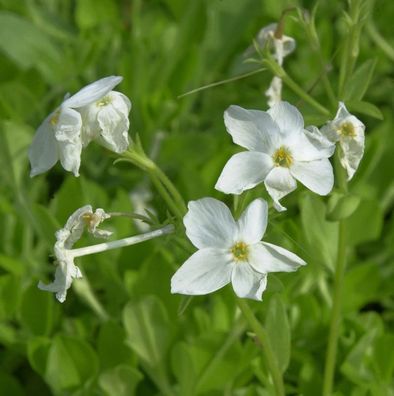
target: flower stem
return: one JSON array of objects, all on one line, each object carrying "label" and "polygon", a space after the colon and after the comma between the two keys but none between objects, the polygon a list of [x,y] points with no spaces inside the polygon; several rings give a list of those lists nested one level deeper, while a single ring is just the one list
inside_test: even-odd
[{"label": "flower stem", "polygon": [[146,233],[113,241],[107,242],[85,247],[74,249],[69,250],[70,254],[74,257],[79,257],[83,256],[102,252],[135,244],[142,242],[161,236],[171,233],[175,230],[173,225],[168,225],[163,228]]},{"label": "flower stem", "polygon": [[270,344],[268,336],[264,328],[258,320],[249,306],[245,300],[238,298],[237,301],[239,307],[251,328],[255,333],[262,346],[269,370],[271,374],[277,396],[283,396],[285,395],[282,375],[279,369],[277,361],[273,351]]},{"label": "flower stem", "polygon": [[149,158],[142,152],[137,152],[135,149],[124,153],[123,155],[125,160],[132,163],[148,173],[152,181],[159,193],[165,201],[171,212],[182,222],[183,217],[186,212],[186,206],[182,197],[171,181],[159,167]]},{"label": "flower stem", "polygon": [[333,302],[330,325],[328,343],[326,354],[324,377],[323,384],[323,396],[332,396],[333,383],[339,335],[341,322],[342,297],[344,276],[346,265],[346,227],[345,220],[341,220],[339,223],[338,248],[337,255],[337,261],[335,270]]}]

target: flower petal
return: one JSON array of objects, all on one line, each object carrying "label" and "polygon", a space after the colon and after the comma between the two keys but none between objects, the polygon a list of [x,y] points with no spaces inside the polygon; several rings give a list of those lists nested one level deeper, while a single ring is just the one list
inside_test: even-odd
[{"label": "flower petal", "polygon": [[290,149],[292,156],[295,161],[309,161],[318,160],[323,158],[327,158],[326,152],[313,145],[304,132],[306,130],[298,130],[287,136],[286,142],[286,146]]},{"label": "flower petal", "polygon": [[291,175],[289,169],[284,167],[274,167],[271,171],[267,176],[264,183],[267,190],[269,194],[272,198],[274,202],[274,206],[276,210],[281,211],[287,210],[279,202],[279,200],[297,188],[295,179]]},{"label": "flower petal", "polygon": [[[334,153],[335,149],[335,144],[327,137],[315,126],[308,126],[304,131],[307,138],[312,145],[319,150],[321,154],[321,158],[327,158],[331,157]],[[316,159],[318,158],[313,158]]]},{"label": "flower petal", "polygon": [[304,127],[304,122],[303,118],[301,114],[296,107],[287,102],[283,101],[278,103],[273,106],[267,111],[275,122],[279,127],[280,131],[283,136],[287,136],[291,134],[295,131],[302,130]]},{"label": "flower petal", "polygon": [[79,176],[79,170],[81,158],[82,145],[81,138],[81,128],[82,124],[81,115],[76,111],[70,108],[62,108],[55,131],[55,135],[58,145],[60,161],[65,170],[73,172],[75,176]]},{"label": "flower petal", "polygon": [[205,248],[197,251],[180,267],[171,279],[171,293],[176,293],[190,295],[204,295],[215,291],[221,288],[230,282],[233,263],[231,259],[231,255],[224,250],[212,248]]},{"label": "flower petal", "polygon": [[340,161],[342,166],[346,169],[349,181],[352,178],[359,165],[364,153],[364,132],[355,138],[342,137],[340,140],[341,151],[340,156]]},{"label": "flower petal", "polygon": [[226,205],[218,200],[211,198],[204,198],[196,201],[190,201],[188,205],[189,210],[185,216],[183,221],[186,228],[186,233],[193,245],[200,249],[209,247],[224,248],[230,248],[236,235],[237,229],[236,223],[232,216],[230,211]]},{"label": "flower petal", "polygon": [[117,85],[122,81],[123,77],[117,76],[109,76],[96,81],[86,86],[79,91],[75,94],[64,101],[62,106],[76,108],[80,107],[85,106],[98,100],[104,96],[109,92]]},{"label": "flower petal", "polygon": [[259,242],[262,238],[265,232],[267,226],[268,218],[268,207],[267,202],[262,199],[256,199],[252,201],[244,211],[238,221],[238,233],[239,239],[247,244],[253,244]]},{"label": "flower petal", "polygon": [[50,121],[54,116],[55,113],[53,113],[47,117],[39,127],[29,149],[29,157],[31,168],[30,176],[32,177],[45,172],[54,166],[58,160],[58,154],[57,145],[53,129],[51,125]]},{"label": "flower petal", "polygon": [[263,181],[274,165],[271,157],[266,154],[259,152],[246,152],[248,151],[234,154],[226,164],[215,186],[216,189],[228,194],[240,194],[245,190],[251,189]]},{"label": "flower petal", "polygon": [[270,115],[266,112],[255,110],[246,110],[241,107],[232,105],[224,112],[224,120],[228,133],[232,136],[234,143],[235,143],[252,151],[259,151],[271,155],[277,146],[280,138],[279,134],[279,130],[277,126],[273,121]]},{"label": "flower petal", "polygon": [[292,175],[309,189],[314,192],[320,195],[326,195],[332,190],[334,182],[334,177],[332,165],[328,159],[323,159],[314,161],[306,162],[296,162],[291,166],[290,171]]},{"label": "flower petal", "polygon": [[96,140],[105,147],[114,152],[119,153],[126,151],[129,145],[128,131],[129,127],[129,120],[128,115],[131,105],[129,99],[123,94],[116,92],[111,92],[110,95],[112,101],[111,104],[102,107],[97,116],[98,123],[101,131]]},{"label": "flower petal", "polygon": [[262,273],[277,272],[290,272],[295,271],[298,267],[306,264],[305,261],[293,253],[281,247],[265,242],[260,242],[260,243],[249,246],[249,263],[255,270]]},{"label": "flower petal", "polygon": [[263,292],[266,288],[267,282],[267,276],[254,270],[247,262],[239,262],[235,264],[234,263],[231,278],[231,280],[234,291],[238,297],[244,298],[248,298],[261,301]]}]

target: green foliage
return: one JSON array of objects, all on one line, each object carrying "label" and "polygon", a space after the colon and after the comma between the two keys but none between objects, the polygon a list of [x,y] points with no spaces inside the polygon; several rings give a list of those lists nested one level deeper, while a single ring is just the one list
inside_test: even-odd
[{"label": "green foliage", "polygon": [[[261,68],[254,63],[244,63],[244,53],[261,27],[278,20],[285,7],[302,5],[307,8],[289,12],[285,20],[285,34],[296,39],[297,49],[284,62],[283,69],[292,82],[285,84],[282,98],[298,106],[307,122],[320,126],[335,115],[339,99],[366,125],[366,152],[346,194],[337,190],[329,197],[319,197],[299,185],[297,190],[284,199],[287,214],[271,213],[265,240],[293,250],[309,264],[292,274],[270,274],[263,302],[250,304],[265,327],[286,384],[287,395],[320,395],[332,299],[333,274],[337,258],[338,220],[346,223],[348,246],[341,311],[343,316],[335,376],[335,394],[357,396],[394,396],[394,342],[393,291],[394,225],[393,140],[392,28],[393,2],[360,0],[289,2],[285,0],[192,0],[122,1],[98,0],[0,0],[0,395],[118,396],[135,395],[201,396],[232,395],[238,396],[272,395],[272,387],[261,346],[237,308],[231,286],[205,297],[184,298],[170,293],[170,277],[195,249],[187,242],[179,225],[174,236],[75,260],[85,278],[75,281],[63,305],[37,287],[38,281],[51,282],[54,270],[52,253],[55,231],[62,226],[74,210],[86,204],[112,211],[131,212],[135,209],[129,195],[142,190],[152,193],[148,203],[160,221],[167,221],[168,210],[146,175],[127,162],[112,163],[118,158],[92,142],[82,153],[81,177],[75,178],[57,165],[46,174],[30,179],[27,151],[37,127],[61,102],[64,95],[108,74],[125,76],[119,89],[132,100],[130,135],[135,139],[137,132],[147,153],[154,151],[156,161],[176,185],[186,201],[207,196],[218,197],[231,206],[232,198],[215,191],[214,185],[227,159],[238,150],[224,129],[223,112],[231,104],[266,110],[264,93],[273,75],[269,70],[179,98],[182,93]],[[140,232],[134,220],[115,218],[107,223],[117,239]],[[260,186],[248,194],[245,203],[265,194]],[[77,247],[97,243],[91,236],[84,236]],[[317,103],[299,96],[299,88]],[[270,63],[272,69],[281,72],[276,63]]]}]

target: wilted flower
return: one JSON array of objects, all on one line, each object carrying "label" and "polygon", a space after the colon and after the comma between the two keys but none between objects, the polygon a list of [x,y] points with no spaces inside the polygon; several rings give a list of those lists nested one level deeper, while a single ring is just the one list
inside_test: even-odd
[{"label": "wilted flower", "polygon": [[99,229],[98,226],[106,219],[111,217],[101,209],[97,209],[94,213],[90,205],[86,205],[73,213],[68,220],[65,227],[56,232],[56,242],[54,248],[54,252],[57,263],[54,282],[46,285],[39,281],[38,287],[42,290],[48,291],[56,293],[56,297],[60,302],[64,302],[68,291],[74,279],[83,277],[79,269],[74,263],[74,256],[72,253],[72,246],[80,239],[85,228],[93,235],[100,238],[106,238],[113,234],[109,231]]},{"label": "wilted flower", "polygon": [[267,111],[247,110],[237,106],[229,106],[224,115],[225,125],[234,142],[248,149],[249,151],[238,153],[232,156],[225,166],[214,188],[225,193],[240,194],[244,191],[250,189],[263,182],[268,192],[273,199],[275,208],[279,211],[286,210],[278,201],[296,188],[296,179],[318,195],[327,195],[333,187],[333,169],[328,159],[333,153],[334,147],[317,144],[310,137],[310,131],[305,131],[303,117],[295,107],[286,102],[280,102]]},{"label": "wilted flower", "polygon": [[[61,105],[45,119],[39,127],[29,150],[29,157],[31,165],[31,176],[45,172],[55,165],[59,159],[64,169],[73,172],[75,176],[79,176],[79,171],[82,148],[95,138],[104,145],[117,153],[121,149],[127,150],[127,137],[125,137],[125,128],[129,124],[124,119],[125,109],[130,107],[130,103],[122,97],[119,98],[120,93],[110,92],[121,81],[123,77],[111,76],[99,80],[85,87],[74,95],[65,99]],[[106,108],[97,115],[98,125],[88,126],[81,116],[81,110],[90,115],[86,109],[89,105]],[[103,102],[109,105],[111,100],[110,110]],[[88,116],[88,121],[92,122],[92,117]],[[109,119],[109,115],[114,118]],[[103,98],[112,98],[107,100]]]},{"label": "wilted flower", "polygon": [[129,127],[129,114],[131,107],[131,102],[126,96],[119,92],[111,91],[99,100],[91,104],[80,109],[83,121],[82,132],[82,141],[84,148],[90,141],[94,140],[110,150],[119,153],[126,151],[129,145],[128,131]]},{"label": "wilted flower", "polygon": [[287,250],[275,245],[261,241],[267,226],[267,216],[268,212],[267,203],[261,199],[254,200],[245,210],[238,221],[235,221],[226,205],[214,198],[205,198],[188,203],[188,212],[184,218],[187,236],[198,249],[177,271],[171,279],[171,292],[190,295],[203,295],[216,291],[231,282],[234,290],[238,296],[257,300],[261,299],[267,283],[267,273],[283,271],[287,272],[294,271],[300,266],[306,264],[303,260]]},{"label": "wilted flower", "polygon": [[340,160],[341,164],[346,170],[349,181],[353,176],[358,167],[364,152],[365,138],[364,134],[365,126],[362,122],[353,115],[349,113],[344,103],[339,101],[339,107],[335,118],[320,130],[330,141],[334,143],[339,142],[341,150],[340,151]]}]

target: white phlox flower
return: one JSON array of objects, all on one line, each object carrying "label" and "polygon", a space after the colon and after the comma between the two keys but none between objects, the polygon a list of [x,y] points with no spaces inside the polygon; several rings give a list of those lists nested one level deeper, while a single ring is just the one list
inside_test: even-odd
[{"label": "white phlox flower", "polygon": [[352,178],[359,165],[359,164],[364,153],[365,137],[365,125],[353,115],[349,113],[344,103],[339,101],[339,107],[335,118],[321,129],[322,134],[326,136],[333,143],[339,142],[340,148],[340,163],[346,170],[349,181]]},{"label": "white phlox flower", "polygon": [[228,207],[218,200],[211,198],[204,198],[199,200],[189,202],[188,211],[184,218],[187,236],[198,250],[180,267],[171,279],[171,292],[189,295],[203,295],[216,291],[231,282],[237,296],[251,299],[260,300],[267,284],[267,273],[283,271],[287,272],[294,271],[300,266],[306,264],[301,258],[287,250],[275,245],[261,241],[267,226],[267,216],[268,212],[267,203],[261,199],[256,199],[248,206],[239,219],[235,221]]},{"label": "white phlox flower", "polygon": [[130,123],[129,120],[129,114],[131,107],[131,102],[123,93],[112,91],[99,100],[91,104],[80,109],[83,121],[82,134],[82,141],[84,148],[93,140],[112,151],[119,153],[126,151],[129,145],[129,141],[128,132]]},{"label": "white phlox flower", "polygon": [[38,287],[42,290],[48,291],[56,293],[56,298],[61,302],[65,302],[67,291],[71,286],[73,279],[82,278],[80,270],[74,263],[74,256],[71,250],[73,246],[81,237],[84,230],[86,229],[94,236],[100,238],[108,238],[113,232],[99,229],[98,226],[106,219],[110,217],[103,209],[97,209],[94,213],[90,205],[86,205],[73,213],[69,218],[65,226],[56,232],[56,242],[54,248],[54,253],[56,258],[57,266],[55,274],[55,280],[51,283],[45,286],[40,280]]},{"label": "white phlox flower", "polygon": [[[79,173],[82,147],[89,142],[89,138],[83,138],[83,121],[81,116],[80,109],[101,100],[109,94],[113,88],[121,82],[122,77],[116,76],[111,76],[99,80],[90,84],[83,88],[74,95],[65,98],[62,104],[44,120],[37,130],[36,134],[29,149],[29,156],[31,167],[31,171],[30,176],[34,176],[45,172],[54,166],[59,159],[65,170],[73,172],[76,177]],[[108,148],[115,147],[124,147],[123,127],[118,127],[117,118],[112,121],[112,130],[109,125],[109,121],[106,118],[108,114],[104,117],[103,125],[105,130],[99,139],[101,143],[106,144]],[[114,133],[113,141],[111,141],[110,130]],[[113,142],[117,142],[123,138],[122,145]],[[120,128],[122,137],[118,137],[119,133]]]},{"label": "white phlox flower", "polygon": [[[283,65],[284,58],[295,50],[296,46],[295,40],[291,37],[282,34],[280,38],[274,33],[277,31],[278,23],[273,23],[261,29],[257,35],[256,39],[257,45],[261,48],[267,46],[271,46],[273,56],[277,63],[281,66]],[[268,104],[271,108],[275,104],[281,101],[282,91],[282,79],[276,76],[272,80],[268,90],[264,93],[268,98]]]},{"label": "white phlox flower", "polygon": [[231,106],[225,111],[224,119],[227,130],[235,143],[249,150],[233,155],[225,166],[216,184],[215,189],[228,194],[240,194],[244,191],[250,189],[263,182],[274,203],[274,207],[279,211],[287,210],[278,201],[296,188],[296,179],[312,191],[320,195],[326,195],[331,191],[334,182],[333,169],[328,158],[334,153],[334,147],[326,139],[319,142],[318,138],[312,138],[310,130],[305,130],[303,117],[295,107],[286,102],[281,102],[271,107],[267,112],[256,110],[247,110],[237,106]]}]

